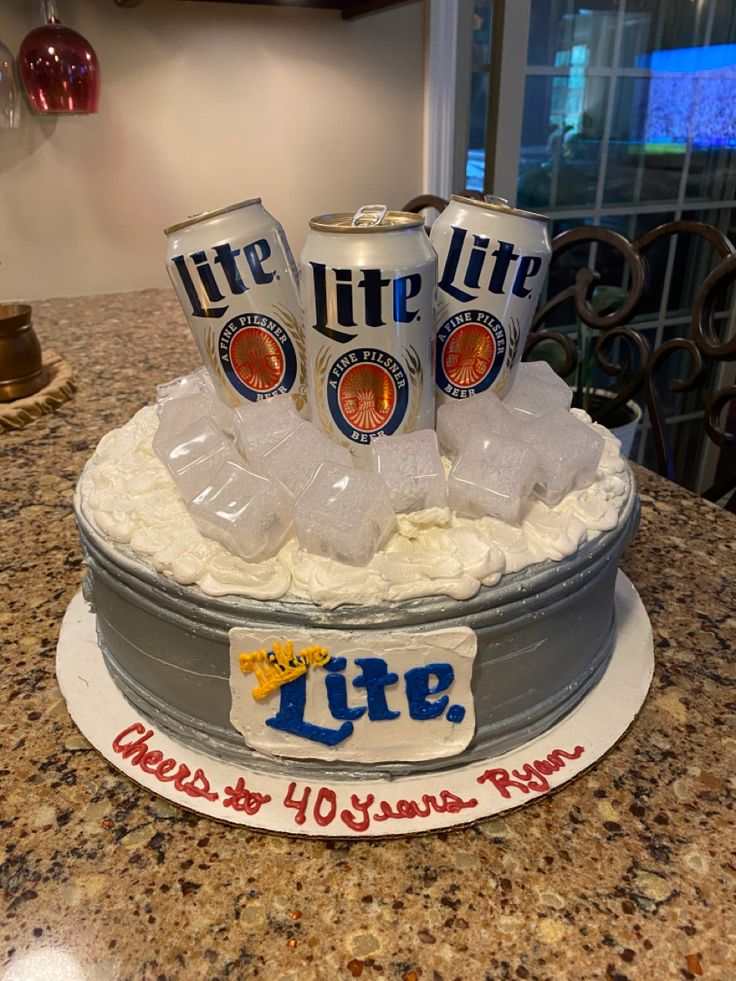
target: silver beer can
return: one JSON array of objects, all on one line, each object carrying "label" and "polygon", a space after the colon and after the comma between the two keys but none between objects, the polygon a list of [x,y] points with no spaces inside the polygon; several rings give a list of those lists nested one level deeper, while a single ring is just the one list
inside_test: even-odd
[{"label": "silver beer can", "polygon": [[298,292],[298,272],[281,225],[264,208],[259,197],[217,210],[197,215],[164,230],[168,238],[167,269],[206,367],[230,405],[256,401],[278,394],[291,393],[298,411],[305,407],[307,395],[305,357]]},{"label": "silver beer can", "polygon": [[491,390],[501,398],[509,388],[519,362],[546,277],[551,253],[547,217],[513,208],[505,199],[489,196],[481,201],[454,194],[450,203],[433,224],[430,239],[438,254],[439,275],[437,296],[435,374],[438,405]]},{"label": "silver beer can", "polygon": [[425,231],[423,216],[389,210],[383,205],[368,205],[353,213],[328,214],[313,218],[301,261],[301,294],[307,355],[309,396],[313,423],[333,438],[364,456],[373,437],[392,435],[434,426],[433,311],[436,280],[436,256]]}]

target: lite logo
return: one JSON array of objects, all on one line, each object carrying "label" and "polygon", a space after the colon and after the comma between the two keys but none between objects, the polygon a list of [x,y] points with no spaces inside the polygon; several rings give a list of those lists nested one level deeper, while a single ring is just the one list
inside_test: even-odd
[{"label": "lite logo", "polygon": [[266,754],[301,759],[322,759],[363,762],[433,759],[457,754],[468,746],[475,732],[475,700],[471,687],[478,640],[472,629],[462,626],[429,631],[358,631],[294,628],[286,639],[267,629],[232,628],[230,632],[230,658],[231,722],[250,748]]},{"label": "lite logo", "polygon": [[504,294],[510,289],[511,293],[523,299],[531,295],[533,290],[527,284],[541,272],[542,258],[535,255],[524,255],[516,251],[513,243],[497,240],[495,249],[489,251],[492,240],[486,236],[474,234],[470,243],[467,229],[452,226],[452,234],[442,274],[438,284],[439,288],[459,302],[467,303],[476,300],[484,289],[493,294]]},{"label": "lite logo", "polygon": [[[172,258],[173,266],[180,279],[191,305],[191,316],[212,319],[220,318],[227,312],[229,305],[216,306],[229,296],[239,296],[255,286],[271,283],[276,274],[274,270],[267,269],[265,263],[271,258],[271,247],[267,239],[262,238],[236,249],[229,242],[214,246],[211,251],[215,255],[209,256],[207,249],[184,255],[177,255]],[[190,270],[191,264],[197,277],[196,282]]]},{"label": "lite logo", "polygon": [[420,295],[422,287],[421,273],[414,273],[392,279],[384,275],[380,269],[362,269],[357,272],[363,275],[358,282],[353,282],[353,270],[349,268],[328,268],[324,263],[310,262],[313,280],[315,321],[311,327],[330,339],[339,343],[347,343],[357,337],[357,332],[347,332],[329,324],[330,317],[327,311],[334,312],[334,320],[339,327],[346,328],[356,327],[356,314],[369,327],[381,327],[385,325],[384,290],[390,295],[390,317],[394,323],[407,324],[420,320],[418,309],[410,307],[409,302]]},{"label": "lite logo", "polygon": [[[352,680],[352,688],[365,691],[365,705],[349,706],[347,680],[344,674],[349,663],[345,657],[332,657],[315,671],[324,672],[324,692],[330,717],[341,724],[334,727],[316,724],[305,719],[307,704],[307,676],[305,672],[279,687],[280,702],[277,713],[265,720],[266,726],[330,747],[337,746],[353,734],[354,721],[366,716],[371,722],[388,722],[399,718],[403,712],[389,707],[385,688],[395,686],[399,680],[398,673],[391,671],[384,659],[377,657],[356,658],[354,664],[360,671]],[[461,723],[465,716],[465,707],[450,703],[450,696],[445,693],[452,686],[455,676],[452,665],[447,663],[432,663],[405,671],[403,675],[406,708],[411,719],[418,721],[436,719],[444,715],[450,723]]]}]

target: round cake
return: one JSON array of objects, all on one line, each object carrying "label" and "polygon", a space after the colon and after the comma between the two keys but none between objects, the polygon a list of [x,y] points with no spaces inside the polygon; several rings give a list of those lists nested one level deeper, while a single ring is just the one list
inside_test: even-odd
[{"label": "round cake", "polygon": [[398,531],[365,567],[352,567],[303,551],[292,537],[272,558],[251,564],[198,532],[168,473],[151,448],[158,421],[155,407],[146,407],[125,426],[103,438],[80,478],[74,505],[88,567],[84,591],[96,614],[98,641],[110,675],[129,702],[158,728],[210,755],[264,770],[348,778],[357,771],[389,777],[457,766],[503,753],[545,732],[578,704],[605,672],[615,641],[614,590],[619,556],[636,531],[639,509],[632,476],[615,439],[599,426],[592,426],[606,441],[594,483],[551,508],[536,500],[529,505],[519,528],[491,518],[468,519],[438,508],[397,517]]}]

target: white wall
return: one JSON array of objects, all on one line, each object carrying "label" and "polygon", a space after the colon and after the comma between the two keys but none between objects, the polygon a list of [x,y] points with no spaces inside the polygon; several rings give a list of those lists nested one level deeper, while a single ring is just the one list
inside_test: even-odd
[{"label": "white wall", "polygon": [[[379,200],[397,208],[421,190],[424,4],[411,4],[346,23],[333,11],[166,0],[147,0],[137,8],[119,9],[112,0],[63,0],[59,16],[91,41],[101,61],[102,99],[98,116],[36,117],[26,110],[20,130],[0,130],[0,298],[6,300],[130,290],[165,285],[163,228],[192,214],[258,195],[284,226],[296,255],[301,249],[311,214],[348,209]],[[16,53],[23,35],[40,20],[37,0],[18,0],[3,5],[2,40]]]}]

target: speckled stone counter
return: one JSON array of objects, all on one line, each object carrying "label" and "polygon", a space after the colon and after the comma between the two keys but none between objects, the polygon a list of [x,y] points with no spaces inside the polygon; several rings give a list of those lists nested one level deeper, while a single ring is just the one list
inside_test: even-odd
[{"label": "speckled stone counter", "polygon": [[83,577],[82,559],[70,506],[75,479],[100,437],[151,399],[156,384],[198,365],[194,346],[178,304],[168,290],[33,303],[38,336],[72,363],[80,389],[69,405],[22,431],[0,436],[2,630],[1,809],[2,958],[9,979],[232,978],[299,979],[374,978],[432,981],[459,979],[724,979],[735,976],[736,929],[733,807],[735,784],[736,518],[641,470],[642,521],[638,539],[623,561],[653,621],[657,665],[652,691],[631,731],[603,761],[560,792],[519,811],[455,832],[381,842],[326,842],[273,837],[215,823],[157,799],[114,770],[83,738],[70,720],[55,680],[54,659],[61,618]]}]

